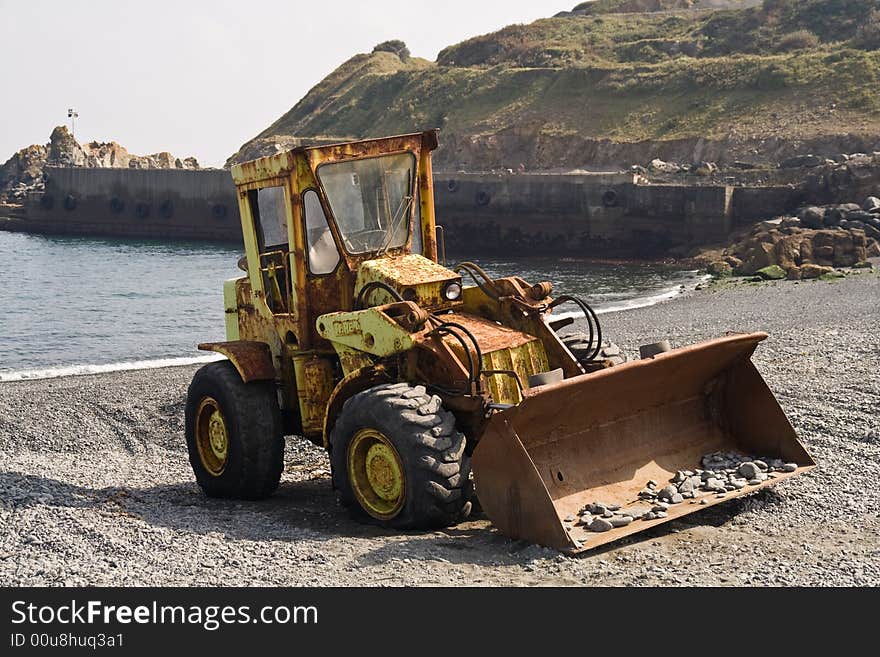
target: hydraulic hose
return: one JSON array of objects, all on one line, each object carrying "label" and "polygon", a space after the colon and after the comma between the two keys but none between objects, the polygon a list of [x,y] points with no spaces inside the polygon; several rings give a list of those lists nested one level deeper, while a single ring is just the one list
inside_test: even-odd
[{"label": "hydraulic hose", "polygon": [[[472,332],[462,325],[454,322],[443,322],[439,317],[432,315],[432,318],[441,323],[432,331],[441,334],[447,334],[457,339],[463,348],[468,360],[470,378],[469,383],[475,383],[479,382],[482,372],[482,352],[478,342]],[[464,334],[472,344],[477,359],[474,359],[464,339],[461,334]]]},{"label": "hydraulic hose", "polygon": [[590,343],[592,346],[594,335],[596,339],[595,346],[587,357],[581,360],[588,362],[595,360],[601,349],[601,339],[602,341],[601,327],[597,316],[594,310],[584,301],[576,297],[569,295],[563,295],[558,297],[548,306],[548,310],[569,302],[578,305],[584,313],[589,329],[589,337]]},{"label": "hydraulic hose", "polygon": [[401,295],[395,289],[383,282],[379,281],[373,281],[364,285],[357,294],[354,301],[354,310],[362,310],[364,299],[366,294],[376,289],[381,289],[387,292],[398,302],[404,301]]},{"label": "hydraulic hose", "polygon": [[[497,300],[498,296],[495,291],[486,287],[492,285],[494,281],[488,274],[477,265],[470,262],[462,262],[454,267],[453,271],[460,274],[464,272],[467,273],[483,293],[493,300]],[[478,275],[484,279],[484,283],[479,280]]]}]

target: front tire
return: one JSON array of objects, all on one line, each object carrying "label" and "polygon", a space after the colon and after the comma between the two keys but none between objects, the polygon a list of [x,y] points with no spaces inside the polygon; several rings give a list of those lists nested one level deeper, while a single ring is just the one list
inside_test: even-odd
[{"label": "front tire", "polygon": [[222,361],[206,365],[197,371],[189,387],[185,414],[186,424],[185,433],[190,462],[199,485],[209,497],[256,500],[268,497],[277,489],[283,467],[284,438],[274,385],[270,382],[244,383],[231,361]]},{"label": "front tire", "polygon": [[333,483],[343,505],[349,508],[356,519],[399,529],[418,529],[444,527],[454,524],[467,515],[471,505],[465,498],[464,490],[469,474],[469,461],[464,453],[466,439],[455,427],[454,415],[442,408],[439,397],[427,393],[424,387],[399,383],[378,386],[356,394],[346,401],[329,437]]}]

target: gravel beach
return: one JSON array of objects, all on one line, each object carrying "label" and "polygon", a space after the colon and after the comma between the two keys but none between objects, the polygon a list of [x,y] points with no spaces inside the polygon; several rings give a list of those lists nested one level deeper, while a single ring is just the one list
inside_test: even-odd
[{"label": "gravel beach", "polygon": [[864,273],[833,281],[789,282],[711,286],[657,306],[601,316],[603,331],[633,358],[639,345],[667,338],[676,346],[720,336],[727,331],[764,330],[770,334],[753,358],[819,466],[808,474],[768,490],[710,508],[574,558],[504,537],[481,515],[447,531],[396,533],[354,523],[334,499],[325,453],[299,438],[288,438],[285,471],[279,492],[264,502],[227,502],[205,498],[194,482],[183,440],[184,397],[194,366],[0,384],[0,585],[112,585],[733,585],[878,586],[880,574],[880,274]]}]

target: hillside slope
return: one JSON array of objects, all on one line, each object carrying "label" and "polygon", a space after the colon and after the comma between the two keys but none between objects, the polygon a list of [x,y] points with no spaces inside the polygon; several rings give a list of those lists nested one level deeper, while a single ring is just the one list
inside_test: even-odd
[{"label": "hillside slope", "polygon": [[[572,12],[525,25],[516,25],[445,48],[434,63],[382,51],[354,56],[309,92],[301,101],[229,160],[241,160],[309,139],[367,137],[439,127],[444,130],[436,160],[441,167],[480,169],[523,164],[533,169],[588,167],[628,164],[654,157],[772,160],[805,149],[834,152],[880,148],[880,0],[768,0],[761,6],[719,11],[683,10],[701,4],[674,0],[600,0],[580,5]],[[639,8],[662,10],[638,13]]]}]

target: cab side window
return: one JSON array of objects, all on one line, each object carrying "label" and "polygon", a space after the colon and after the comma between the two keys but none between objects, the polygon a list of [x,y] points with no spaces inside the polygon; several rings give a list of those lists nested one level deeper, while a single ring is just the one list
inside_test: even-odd
[{"label": "cab side window", "polygon": [[303,211],[305,219],[309,269],[312,274],[320,275],[330,273],[335,270],[340,260],[340,256],[318,196],[315,190],[309,189],[303,195]]},{"label": "cab side window", "polygon": [[286,223],[284,193],[283,187],[269,187],[250,192],[251,209],[258,228],[258,239],[261,253],[274,250],[286,250],[289,242]]}]

